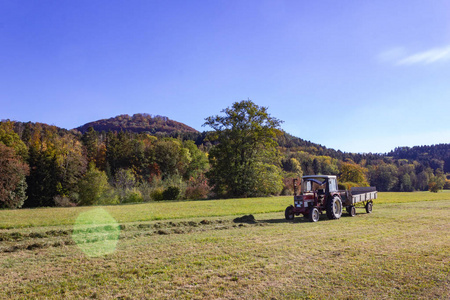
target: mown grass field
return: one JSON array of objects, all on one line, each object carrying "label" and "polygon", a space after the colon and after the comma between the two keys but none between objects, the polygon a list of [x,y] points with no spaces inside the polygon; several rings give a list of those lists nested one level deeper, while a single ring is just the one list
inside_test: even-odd
[{"label": "mown grass field", "polygon": [[[293,201],[291,197],[157,203],[102,207],[120,223],[120,234],[115,252],[97,257],[91,257],[85,254],[72,238],[73,225],[79,214],[96,208],[62,208],[6,211],[0,211],[0,282],[1,289],[0,298],[11,299],[33,298],[166,299],[450,299],[450,193],[442,192],[437,194],[429,193],[379,193],[372,215],[359,208],[355,218],[344,216],[339,220],[329,221],[323,215],[318,223],[310,223],[298,217],[292,222],[284,221],[283,209]],[[234,217],[250,213],[255,216],[257,222],[233,223]]]},{"label": "mown grass field", "polygon": [[[175,219],[198,217],[231,216],[233,215],[267,213],[272,212],[282,212],[289,205],[293,203],[292,196],[284,196],[280,197],[256,198],[237,199],[194,201],[179,201],[181,202],[168,201],[139,204],[125,205],[107,206],[103,207],[120,223]],[[83,212],[91,210],[93,207],[75,207],[71,208],[46,208],[11,210],[6,210],[0,211],[0,229],[5,229],[29,227],[48,226],[73,225],[78,215]],[[424,201],[445,200],[450,199],[450,191],[446,190],[438,193],[422,192],[401,193],[387,192],[379,192],[376,204],[397,203]]]}]

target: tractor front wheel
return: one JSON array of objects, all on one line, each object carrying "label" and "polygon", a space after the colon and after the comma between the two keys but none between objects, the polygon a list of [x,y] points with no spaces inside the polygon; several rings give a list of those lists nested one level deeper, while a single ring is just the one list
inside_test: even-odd
[{"label": "tractor front wheel", "polygon": [[367,202],[365,206],[366,211],[367,213],[371,213],[372,211],[373,206],[372,202]]},{"label": "tractor front wheel", "polygon": [[309,220],[312,222],[316,222],[318,221],[320,216],[319,212],[317,208],[312,208],[309,213]]},{"label": "tractor front wheel", "polygon": [[326,213],[328,218],[331,219],[338,219],[341,217],[342,213],[342,203],[341,199],[337,196],[336,196],[331,199],[328,200],[326,204]]},{"label": "tractor front wheel", "polygon": [[288,206],[285,211],[285,216],[286,220],[293,220],[294,218],[294,209],[292,205],[290,206]]}]

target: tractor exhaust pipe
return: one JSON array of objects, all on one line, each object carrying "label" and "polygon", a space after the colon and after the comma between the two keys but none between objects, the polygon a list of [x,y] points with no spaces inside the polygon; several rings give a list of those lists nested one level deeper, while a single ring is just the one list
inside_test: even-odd
[{"label": "tractor exhaust pipe", "polygon": [[297,194],[297,184],[298,180],[299,179],[295,178],[293,180],[294,194],[295,197]]}]

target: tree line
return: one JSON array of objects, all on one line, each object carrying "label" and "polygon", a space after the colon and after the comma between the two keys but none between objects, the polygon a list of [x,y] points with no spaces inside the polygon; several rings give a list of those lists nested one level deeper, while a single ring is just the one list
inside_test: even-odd
[{"label": "tree line", "polygon": [[[0,122],[0,207],[7,208],[112,204],[165,200],[263,196],[293,193],[292,179],[311,174],[338,174],[342,189],[359,185],[376,186],[379,191],[409,191],[424,190],[437,191],[444,188],[450,188],[446,175],[450,153],[449,145],[406,148],[398,148],[387,154],[355,154],[342,152],[296,138],[282,131],[280,127],[282,121],[271,116],[266,108],[247,100],[238,102],[220,112],[223,114],[205,118],[205,125],[213,130],[201,133],[189,132],[153,133],[141,130],[147,115],[134,116],[135,123],[139,121],[139,132],[119,131],[97,131],[92,127],[83,132],[76,130],[68,130],[40,123],[5,121]],[[131,122],[134,118],[124,118]]]}]

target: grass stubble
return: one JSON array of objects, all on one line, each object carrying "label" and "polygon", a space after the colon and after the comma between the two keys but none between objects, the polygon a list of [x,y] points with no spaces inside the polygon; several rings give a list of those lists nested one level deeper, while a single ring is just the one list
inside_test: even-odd
[{"label": "grass stubble", "polygon": [[65,298],[134,299],[139,298],[162,299],[450,299],[449,273],[450,269],[450,200],[427,201],[375,204],[373,214],[367,214],[360,208],[354,218],[343,216],[340,220],[328,221],[324,215],[318,223],[310,223],[298,217],[292,222],[285,221],[281,212],[255,214],[256,223],[234,223],[231,215],[151,221],[120,222],[120,238],[113,253],[97,257],[89,257],[71,240],[71,227],[66,225],[32,227],[0,230],[0,274],[1,298]]}]

